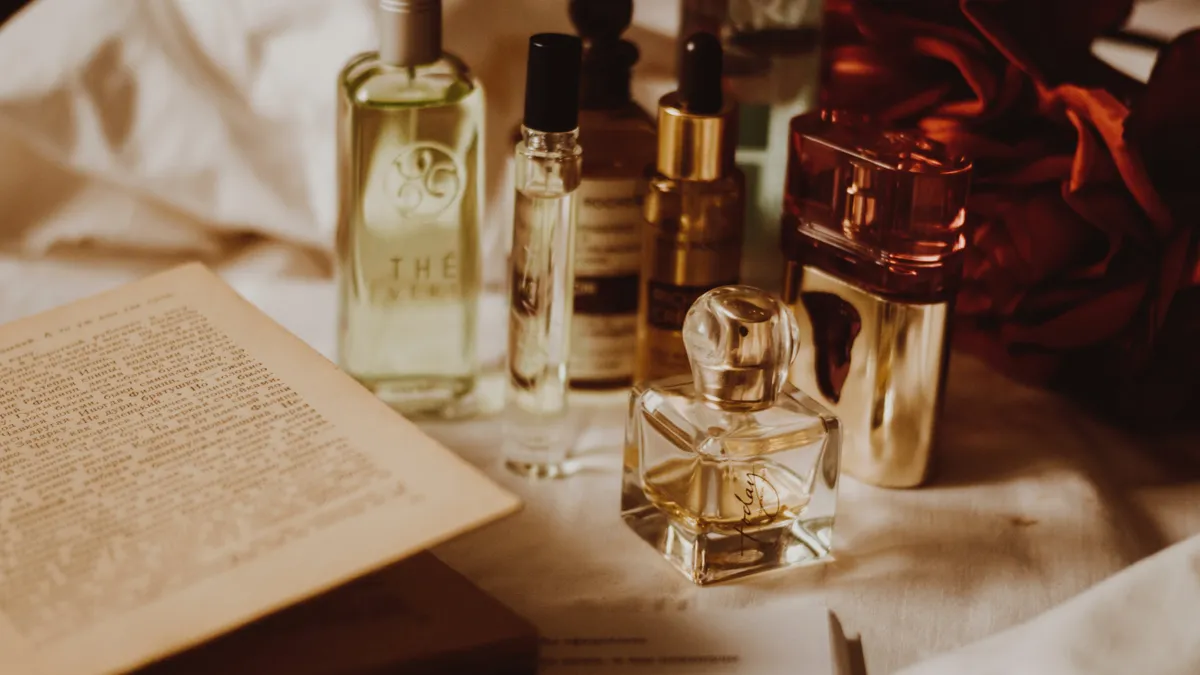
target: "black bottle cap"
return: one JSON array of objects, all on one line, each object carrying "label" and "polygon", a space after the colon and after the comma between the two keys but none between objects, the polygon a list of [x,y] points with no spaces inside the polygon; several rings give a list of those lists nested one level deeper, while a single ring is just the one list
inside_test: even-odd
[{"label": "black bottle cap", "polygon": [[525,91],[524,126],[541,132],[564,132],[574,130],[578,125],[579,93],[582,46],[581,40],[575,36],[553,33],[541,33],[530,36]]},{"label": "black bottle cap", "polygon": [[569,15],[572,23],[581,37],[591,42],[615,42],[631,23],[633,12],[633,0],[571,0],[569,6]]},{"label": "black bottle cap", "polygon": [[724,103],[722,89],[723,61],[723,52],[719,39],[710,33],[700,32],[690,36],[684,46],[678,93],[684,112],[700,115],[714,115],[720,112]]}]

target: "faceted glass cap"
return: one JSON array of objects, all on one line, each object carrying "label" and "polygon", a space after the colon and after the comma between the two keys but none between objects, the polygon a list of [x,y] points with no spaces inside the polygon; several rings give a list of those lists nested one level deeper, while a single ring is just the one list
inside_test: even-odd
[{"label": "faceted glass cap", "polygon": [[771,406],[787,381],[790,366],[797,353],[799,328],[791,310],[778,299],[764,291],[750,286],[722,286],[705,293],[689,309],[683,327],[683,337],[690,363],[697,396],[718,406],[737,410],[753,410]]}]

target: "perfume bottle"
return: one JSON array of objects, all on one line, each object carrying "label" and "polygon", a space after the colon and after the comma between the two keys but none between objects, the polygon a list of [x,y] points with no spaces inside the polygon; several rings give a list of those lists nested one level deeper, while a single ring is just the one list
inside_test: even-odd
[{"label": "perfume bottle", "polygon": [[454,417],[470,413],[477,372],[476,329],[480,260],[477,239],[483,201],[483,91],[461,60],[442,51],[440,0],[379,0],[381,49],[352,58],[339,75],[338,169],[340,201],[337,239],[339,304],[338,357],[340,367],[404,415]]},{"label": "perfume bottle", "polygon": [[681,329],[685,314],[698,297],[714,287],[739,283],[744,210],[744,178],[733,162],[736,139],[736,107],[722,92],[722,49],[716,37],[699,32],[688,39],[678,91],[667,94],[658,103],[658,159],[651,169],[644,211],[635,383],[690,372]]},{"label": "perfume bottle", "polygon": [[933,460],[949,354],[948,324],[962,275],[964,208],[970,181],[971,163],[917,134],[885,131],[851,122],[829,123],[812,114],[794,119],[783,225],[791,234],[785,278],[785,300],[793,309],[801,328],[801,349],[792,369],[792,382],[835,412],[846,427],[844,466],[847,474],[878,487],[914,487],[927,480]]},{"label": "perfume bottle", "polygon": [[570,16],[584,42],[580,91],[580,142],[588,151],[583,163],[583,177],[577,196],[579,207],[575,244],[574,316],[571,328],[570,383],[573,389],[605,391],[632,385],[637,328],[638,279],[641,265],[642,210],[646,188],[645,168],[655,160],[656,127],[650,114],[632,100],[630,91],[631,71],[639,56],[636,46],[619,38],[632,19],[633,0],[571,0]]},{"label": "perfume bottle", "polygon": [[725,54],[724,72],[726,89],[738,102],[739,126],[735,161],[746,179],[746,211],[741,276],[742,282],[770,290],[779,290],[778,270],[783,264],[779,243],[778,209],[783,197],[782,177],[786,170],[789,120],[814,108],[817,101],[820,30],[823,0],[685,0],[681,4],[681,25],[713,33],[721,38]]},{"label": "perfume bottle", "polygon": [[582,148],[578,140],[578,100],[582,44],[578,37],[544,32],[529,39],[522,142],[515,149],[515,204],[511,260],[508,344],[508,382],[504,420],[504,458],[509,470],[531,477],[555,477],[569,474],[577,467],[569,455],[570,440],[567,413],[570,335],[573,306],[573,241],[578,209],[577,195],[582,173]]},{"label": "perfume bottle", "polygon": [[[857,15],[871,4],[851,0],[825,0],[821,27],[818,107],[806,115],[804,126],[818,130],[827,124],[849,124],[887,129],[916,127],[913,115],[926,107],[928,101],[942,99],[949,82],[957,81],[957,67],[945,59],[923,54],[903,40],[894,40],[864,33]],[[888,0],[888,7],[901,15],[910,11],[917,12],[929,4],[923,0]],[[791,227],[780,227],[780,250],[790,250],[795,229]]]},{"label": "perfume bottle", "polygon": [[621,514],[628,525],[694,583],[703,584],[831,558],[839,469],[841,434],[838,418],[787,382],[788,369],[798,350],[798,326],[790,310],[771,294],[749,286],[725,286],[702,295],[688,311],[683,331],[693,375],[670,378],[634,388],[627,425]]}]

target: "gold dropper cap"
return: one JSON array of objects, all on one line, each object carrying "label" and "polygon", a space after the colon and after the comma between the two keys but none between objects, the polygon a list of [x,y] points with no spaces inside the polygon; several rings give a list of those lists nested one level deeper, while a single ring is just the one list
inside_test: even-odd
[{"label": "gold dropper cap", "polygon": [[734,165],[737,125],[735,104],[727,100],[717,114],[706,115],[689,113],[684,110],[677,91],[660,98],[657,117],[658,133],[657,171],[668,178],[699,181],[715,181],[726,175]]},{"label": "gold dropper cap", "polygon": [[737,132],[736,105],[722,92],[723,53],[719,40],[709,33],[696,33],[688,38],[683,54],[678,90],[660,98],[658,110],[658,172],[669,178],[696,181],[715,181],[727,174],[733,166]]}]

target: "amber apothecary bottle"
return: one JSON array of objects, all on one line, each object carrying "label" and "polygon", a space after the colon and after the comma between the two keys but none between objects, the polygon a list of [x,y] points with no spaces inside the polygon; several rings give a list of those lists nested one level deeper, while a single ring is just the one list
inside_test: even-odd
[{"label": "amber apothecary bottle", "polygon": [[569,372],[572,389],[605,390],[626,387],[632,384],[637,328],[638,281],[641,263],[642,211],[646,190],[645,167],[654,162],[656,129],[652,116],[631,99],[631,71],[640,56],[635,45],[619,37],[632,20],[633,0],[572,0],[569,6],[571,18],[584,43],[580,90],[580,144],[589,149],[583,160],[583,178],[577,194],[579,205],[574,252],[575,277]]},{"label": "amber apothecary bottle", "polygon": [[800,351],[792,367],[792,383],[831,409],[844,424],[843,470],[861,481],[884,487],[914,487],[926,481],[933,463],[948,360],[948,323],[961,278],[965,239],[962,228],[972,165],[965,159],[950,155],[945,147],[913,134],[883,131],[875,127],[845,122],[834,124],[815,113],[793,120],[783,225],[791,235],[784,285],[786,302],[792,307],[800,326]]}]

